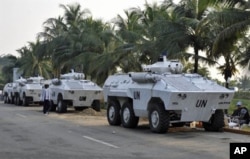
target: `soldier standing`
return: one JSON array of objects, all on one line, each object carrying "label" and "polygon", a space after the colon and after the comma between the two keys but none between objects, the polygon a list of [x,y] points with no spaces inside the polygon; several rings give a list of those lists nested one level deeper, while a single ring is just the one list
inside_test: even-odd
[{"label": "soldier standing", "polygon": [[43,112],[46,116],[47,115],[49,114],[50,106],[50,99],[51,101],[49,86],[48,84],[45,84],[44,88],[45,88],[43,91],[43,97],[42,95],[43,99]]}]

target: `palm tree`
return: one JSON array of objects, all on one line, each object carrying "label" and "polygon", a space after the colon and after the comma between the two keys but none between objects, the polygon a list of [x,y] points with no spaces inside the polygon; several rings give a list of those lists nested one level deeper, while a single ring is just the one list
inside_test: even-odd
[{"label": "palm tree", "polygon": [[33,76],[38,75],[42,76],[46,78],[50,78],[51,77],[51,73],[50,73],[52,68],[51,66],[51,62],[50,58],[48,58],[42,54],[47,51],[45,51],[45,45],[44,45],[39,41],[37,40],[35,43],[31,42],[29,42],[29,48],[27,47],[23,47],[17,51],[21,56],[19,60],[21,65],[20,70],[21,71],[23,72],[24,76]]},{"label": "palm tree", "polygon": [[67,34],[68,28],[64,22],[64,18],[60,16],[57,18],[51,18],[47,19],[44,23],[44,31],[39,33],[38,36],[38,38],[41,42],[42,40],[45,46],[46,44],[46,51],[44,54],[49,58],[51,58],[52,66],[54,77],[59,77],[60,73],[61,73],[61,69],[63,66],[63,60],[62,62],[60,58],[57,58],[57,54],[59,54],[63,52],[67,45]]},{"label": "palm tree", "polygon": [[119,15],[113,20],[115,27],[117,28],[115,34],[117,38],[116,43],[116,47],[111,55],[106,55],[113,58],[113,64],[117,66],[122,72],[137,71],[141,71],[141,64],[148,64],[156,61],[163,50],[158,49],[156,43],[157,35],[153,29],[154,28],[153,23],[157,17],[164,13],[166,11],[161,8],[155,3],[152,5],[145,3],[146,10],[142,10],[139,8],[131,8],[124,11],[126,17],[124,18]]},{"label": "palm tree", "polygon": [[[172,7],[171,13],[168,19],[159,23],[158,22],[158,27],[165,29],[159,29],[159,38],[160,36],[159,43],[161,44],[165,44],[165,48],[169,54],[176,54],[180,57],[180,53],[187,57],[187,58],[191,56],[194,58],[194,73],[198,72],[198,59],[207,60],[210,64],[210,62],[215,63],[213,61],[209,61],[207,58],[200,56],[200,51],[207,51],[207,52],[211,51],[210,44],[203,30],[208,28],[202,24],[204,19],[209,12],[211,8],[215,7],[220,1],[218,0],[211,0],[207,1],[201,0],[183,0],[178,4],[173,4]],[[186,50],[190,48],[194,49],[193,50],[194,54],[186,53]],[[166,0],[165,3],[169,3]]]},{"label": "palm tree", "polygon": [[179,58],[177,54],[181,50],[174,50],[172,49],[172,45],[166,46],[167,42],[163,40],[164,38],[165,33],[167,30],[167,26],[169,26],[175,19],[174,13],[172,11],[174,5],[175,7],[175,5],[171,0],[169,1],[164,1],[164,3],[158,6],[157,3],[155,3],[151,5],[147,3],[145,5],[145,11],[143,11],[142,19],[143,27],[144,29],[145,27],[144,36],[145,38],[143,39],[142,50],[145,55],[146,53],[146,56],[150,56],[152,61],[150,62],[155,62],[159,57],[159,56],[163,54],[167,54],[168,58],[174,58],[178,57]]},{"label": "palm tree", "polygon": [[[210,79],[211,77],[210,78],[210,73],[208,67],[204,66],[200,66],[199,64],[198,69],[198,74],[200,74],[202,76]],[[186,73],[193,73],[193,66],[194,64],[189,62],[185,62],[184,65],[183,72]]]},{"label": "palm tree", "polygon": [[243,50],[242,61],[241,59],[240,65],[243,66],[248,66],[248,70],[250,70],[250,35],[249,33],[248,37],[243,38],[241,42],[242,42],[239,48],[239,50]]},{"label": "palm tree", "polygon": [[[70,36],[72,43],[70,49],[72,53],[71,55],[72,59],[72,61],[68,61],[68,65],[69,65],[75,68],[78,68],[86,74],[90,76],[91,79],[96,79],[97,74],[98,70],[97,68],[102,68],[103,66],[100,61],[100,57],[104,52],[108,52],[110,48],[111,49],[109,45],[112,43],[112,38],[113,34],[111,29],[110,26],[104,23],[100,20],[93,20],[91,16],[88,18],[83,20],[79,26],[80,33],[74,33]],[[92,63],[89,61],[93,61]],[[98,56],[98,58],[95,57]]]},{"label": "palm tree", "polygon": [[[51,18],[47,20],[44,24],[44,32],[40,33],[40,38],[45,41],[48,49],[47,51],[52,59],[52,65],[54,69],[54,73],[57,78],[61,73],[66,72],[73,68],[79,71],[83,71],[86,75],[95,76],[97,70],[92,68],[90,61],[97,55],[101,54],[105,50],[107,50],[109,42],[111,44],[109,36],[113,36],[112,30],[111,32],[109,25],[105,24],[99,20],[93,20],[89,13],[87,10],[81,11],[81,8],[79,4],[72,5],[60,5],[64,10],[64,16],[57,18]],[[94,64],[92,65],[96,68]]]},{"label": "palm tree", "polygon": [[141,70],[140,60],[141,56],[140,46],[143,42],[143,27],[140,23],[139,24],[141,16],[139,11],[138,13],[138,9],[131,8],[131,9],[124,11],[126,18],[122,18],[119,14],[115,20],[115,24],[118,29],[117,30],[115,34],[119,39],[119,43],[117,47],[114,51],[117,57],[120,61],[119,67],[123,72],[127,72],[132,71],[132,70],[137,71]]},{"label": "palm tree", "polygon": [[[236,7],[234,3],[227,3],[224,8],[217,11],[215,11],[208,15],[204,22],[205,25],[210,25],[210,31],[213,32],[213,36],[211,33],[210,35],[214,40],[212,44],[212,48],[210,57],[216,60],[221,57],[225,58],[224,59],[225,63],[221,66],[219,68],[224,75],[226,82],[226,87],[229,88],[229,78],[234,75],[238,71],[236,66],[240,65],[244,66],[248,63],[249,59],[244,59],[247,55],[248,50],[249,46],[246,42],[247,31],[249,31],[250,21],[250,12],[244,9],[244,5],[242,6],[236,5]],[[233,1],[227,1],[230,2],[235,2]]]},{"label": "palm tree", "polygon": [[68,71],[73,67],[69,65],[69,59],[72,59],[72,55],[74,51],[70,45],[74,45],[74,40],[73,42],[71,38],[75,35],[81,34],[80,33],[79,26],[82,21],[84,16],[90,12],[88,11],[81,11],[81,7],[80,5],[76,3],[77,4],[67,5],[62,5],[61,3],[60,7],[64,9],[64,15],[63,17],[53,18],[49,18],[44,24],[44,32],[40,33],[39,37],[45,40],[48,48],[48,53],[50,54],[52,61],[52,65],[54,69],[53,72],[55,76],[55,77],[59,77],[60,74]]}]

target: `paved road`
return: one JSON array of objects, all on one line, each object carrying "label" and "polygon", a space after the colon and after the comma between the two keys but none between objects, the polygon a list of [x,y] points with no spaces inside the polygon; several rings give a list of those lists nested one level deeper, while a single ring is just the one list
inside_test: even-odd
[{"label": "paved road", "polygon": [[149,159],[184,159],[194,159],[198,158],[207,159],[229,159],[229,142],[250,142],[250,137],[226,132],[222,133],[218,133],[204,132],[203,130],[187,129],[178,130],[173,128],[168,134],[154,134],[150,132],[148,125],[140,124],[138,128],[133,130],[120,127],[115,127],[109,126],[104,118],[103,124],[96,125],[80,124],[64,119],[53,117],[53,114],[46,116],[41,113],[40,108],[32,109],[32,107],[21,107],[0,103],[0,159],[79,159]]}]

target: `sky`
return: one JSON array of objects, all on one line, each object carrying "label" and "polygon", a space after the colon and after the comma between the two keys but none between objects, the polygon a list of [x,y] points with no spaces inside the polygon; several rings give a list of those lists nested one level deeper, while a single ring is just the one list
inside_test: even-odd
[{"label": "sky", "polygon": [[[28,42],[35,42],[37,34],[43,31],[43,24],[47,19],[51,18],[55,18],[63,15],[64,11],[59,5],[61,4],[66,5],[76,3],[80,3],[82,10],[86,8],[90,10],[94,19],[103,19],[104,21],[108,21],[116,17],[118,14],[123,15],[125,10],[134,7],[139,7],[144,8],[145,0],[0,0],[0,56],[8,54],[12,54],[18,56],[16,50],[28,44]],[[149,4],[156,2],[159,4],[164,0],[146,0]]]}]

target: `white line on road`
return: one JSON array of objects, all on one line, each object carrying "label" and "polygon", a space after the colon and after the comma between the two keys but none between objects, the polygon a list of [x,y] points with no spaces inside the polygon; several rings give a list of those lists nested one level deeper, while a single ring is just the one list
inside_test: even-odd
[{"label": "white line on road", "polygon": [[18,116],[23,118],[27,118],[27,116],[20,114],[15,114]]},{"label": "white line on road", "polygon": [[119,148],[119,147],[111,144],[97,139],[87,136],[83,136],[83,137],[92,141],[96,141],[95,142],[103,144],[114,148]]}]

